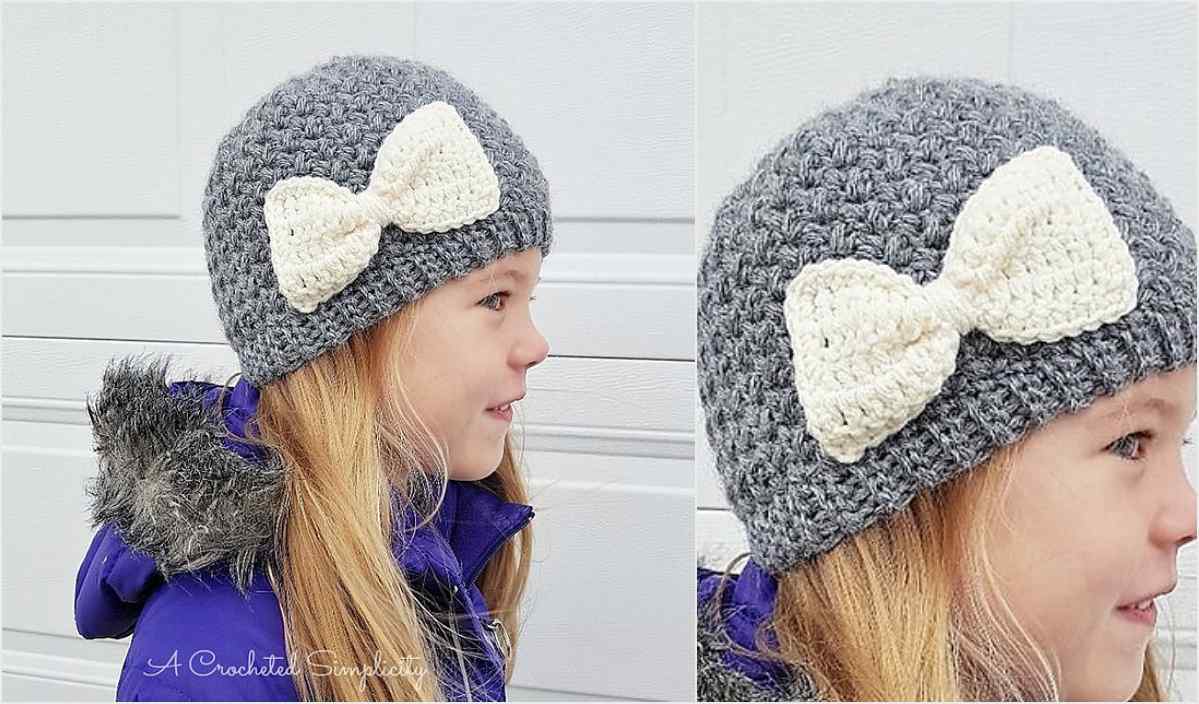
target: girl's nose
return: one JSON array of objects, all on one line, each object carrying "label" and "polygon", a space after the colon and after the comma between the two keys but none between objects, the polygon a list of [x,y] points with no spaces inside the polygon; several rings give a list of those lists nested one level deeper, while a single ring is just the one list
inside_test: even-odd
[{"label": "girl's nose", "polygon": [[534,324],[530,321],[528,334],[522,340],[516,351],[517,365],[524,368],[528,368],[539,364],[547,358],[549,350],[548,343]]},{"label": "girl's nose", "polygon": [[1188,480],[1180,457],[1177,466],[1172,468],[1171,476],[1175,477],[1175,482],[1167,493],[1167,502],[1160,516],[1158,537],[1160,541],[1180,547],[1195,540],[1197,527],[1196,502],[1196,492]]}]

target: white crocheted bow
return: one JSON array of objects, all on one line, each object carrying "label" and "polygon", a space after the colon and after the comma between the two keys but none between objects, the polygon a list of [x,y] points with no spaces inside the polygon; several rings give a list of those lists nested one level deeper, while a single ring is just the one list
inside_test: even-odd
[{"label": "white crocheted bow", "polygon": [[875,262],[851,259],[829,260],[804,267],[787,287],[783,311],[792,347],[796,389],[806,417],[807,429],[828,455],[842,463],[854,462],[921,413],[955,369],[960,336],[977,329],[996,341],[1026,344],[1060,340],[1116,320],[1135,307],[1138,284],[1133,260],[1104,204],[1067,154],[1047,145],[1024,153],[997,168],[967,201],[956,219],[940,275],[924,287],[910,277]]},{"label": "white crocheted bow", "polygon": [[278,181],[265,196],[264,213],[269,235],[272,264],[282,293],[293,307],[306,314],[350,284],[376,255],[383,226],[394,223],[403,231],[421,233],[443,232],[477,221],[495,212],[499,206],[499,181],[479,142],[453,106],[439,100],[423,106],[403,118],[388,135],[377,153],[367,189],[357,194],[325,178],[310,176],[291,177]]}]

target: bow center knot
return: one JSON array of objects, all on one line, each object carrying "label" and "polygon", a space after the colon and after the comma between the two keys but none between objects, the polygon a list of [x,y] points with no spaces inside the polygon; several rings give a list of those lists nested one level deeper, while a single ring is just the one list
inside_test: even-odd
[{"label": "bow center knot", "polygon": [[953,281],[947,277],[940,277],[924,287],[927,300],[939,319],[944,321],[962,337],[974,328],[976,323],[972,308],[968,300],[955,286]]},{"label": "bow center knot", "polygon": [[368,217],[371,222],[377,223],[381,226],[385,225],[391,221],[390,208],[383,198],[373,191],[369,189],[358,194],[356,198],[363,213]]}]

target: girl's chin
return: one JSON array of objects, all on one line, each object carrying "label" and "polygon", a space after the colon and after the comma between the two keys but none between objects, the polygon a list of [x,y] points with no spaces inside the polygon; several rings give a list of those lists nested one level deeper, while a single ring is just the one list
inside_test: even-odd
[{"label": "girl's chin", "polygon": [[494,473],[498,467],[502,454],[502,447],[501,452],[491,461],[487,460],[471,463],[466,466],[458,467],[451,467],[449,474],[450,479],[462,481],[475,481],[484,479]]},{"label": "girl's chin", "polygon": [[1093,677],[1087,685],[1064,688],[1064,701],[1128,701],[1140,685],[1143,672],[1144,658],[1144,643],[1141,647],[1132,652],[1122,648],[1108,655],[1110,659],[1096,671],[1092,670],[1089,674]]}]

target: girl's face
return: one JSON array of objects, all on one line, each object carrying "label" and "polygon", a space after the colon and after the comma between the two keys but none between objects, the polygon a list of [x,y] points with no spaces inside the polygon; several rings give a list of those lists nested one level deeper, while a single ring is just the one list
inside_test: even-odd
[{"label": "girl's face", "polygon": [[423,421],[447,449],[450,479],[479,480],[494,472],[502,457],[505,438],[512,421],[514,402],[525,396],[527,368],[544,361],[549,347],[532,320],[530,306],[533,290],[538,282],[542,258],[539,250],[531,249],[502,258],[484,268],[436,288],[425,296],[410,338],[403,346],[402,375],[410,400]]},{"label": "girl's face", "polygon": [[993,562],[1005,594],[1017,616],[1037,641],[1057,655],[1062,667],[1061,694],[1064,700],[1126,701],[1139,685],[1146,646],[1153,636],[1161,600],[1147,611],[1133,611],[1129,606],[1161,595],[1175,588],[1177,548],[1194,539],[1196,531],[1196,496],[1184,473],[1182,439],[1195,413],[1195,366],[1151,377],[1076,414],[1060,417],[1029,436],[1013,470],[1012,482],[999,519],[989,527],[994,547]]}]

